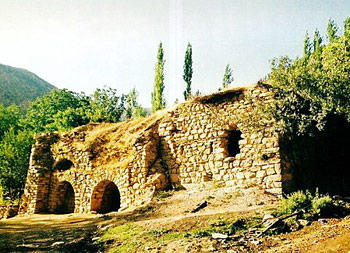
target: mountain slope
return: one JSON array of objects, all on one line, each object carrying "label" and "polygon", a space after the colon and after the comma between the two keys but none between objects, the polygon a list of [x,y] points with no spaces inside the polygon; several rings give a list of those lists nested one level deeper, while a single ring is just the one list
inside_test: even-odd
[{"label": "mountain slope", "polygon": [[0,64],[0,102],[6,106],[13,104],[21,105],[26,104],[31,101],[40,96],[49,92],[56,88],[33,73],[28,71],[24,69],[16,68],[9,66]]}]

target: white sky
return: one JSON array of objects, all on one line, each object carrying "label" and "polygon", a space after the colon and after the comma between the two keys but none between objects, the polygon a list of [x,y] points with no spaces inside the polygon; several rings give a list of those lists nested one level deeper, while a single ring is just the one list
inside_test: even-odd
[{"label": "white sky", "polygon": [[89,94],[105,85],[115,88],[121,93],[128,93],[134,86],[138,90],[141,104],[149,108],[158,44],[162,40],[165,51],[166,66],[165,73],[165,93],[168,104],[172,105],[176,98],[183,99],[185,84],[182,79],[183,58],[187,42],[193,45],[193,91],[198,89],[205,93],[216,91],[221,85],[225,64],[230,63],[234,71],[234,87],[250,84],[265,76],[269,71],[269,60],[280,55],[288,55],[294,57],[301,54],[304,35],[307,29],[311,35],[316,27],[325,35],[328,19],[333,18],[342,28],[344,19],[350,15],[350,1],[343,0],[214,0],[55,0],[0,0],[0,63],[27,69],[59,88],[67,88],[74,91],[83,91]]}]

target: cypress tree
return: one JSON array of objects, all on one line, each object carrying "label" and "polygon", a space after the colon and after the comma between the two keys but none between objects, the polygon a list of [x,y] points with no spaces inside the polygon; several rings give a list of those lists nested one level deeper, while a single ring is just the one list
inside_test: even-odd
[{"label": "cypress tree", "polygon": [[193,72],[192,65],[192,47],[190,43],[188,43],[185,55],[184,66],[183,68],[184,70],[183,78],[186,83],[187,84],[186,89],[184,92],[184,97],[186,101],[191,95],[191,81]]},{"label": "cypress tree", "polygon": [[162,45],[162,43],[160,42],[157,55],[157,62],[155,68],[154,89],[154,90],[151,95],[152,103],[152,108],[153,112],[160,110],[164,108],[166,104],[163,92],[164,90],[164,64],[165,62],[164,57],[164,53]]}]

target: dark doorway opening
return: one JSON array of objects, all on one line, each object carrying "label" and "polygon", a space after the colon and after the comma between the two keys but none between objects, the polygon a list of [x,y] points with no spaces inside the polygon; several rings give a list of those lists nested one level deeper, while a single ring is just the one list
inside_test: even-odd
[{"label": "dark doorway opening", "polygon": [[65,181],[59,184],[58,193],[58,200],[56,208],[55,213],[64,214],[70,213],[74,213],[75,205],[75,197],[74,190],[72,186],[69,182]]},{"label": "dark doorway opening", "polygon": [[229,132],[227,146],[228,154],[230,157],[234,157],[235,156],[239,153],[240,153],[239,141],[243,139],[241,136],[241,131],[237,130],[233,130]]},{"label": "dark doorway opening", "polygon": [[350,196],[350,123],[346,121],[343,117],[333,115],[328,117],[325,129],[321,132],[316,132],[313,137],[307,136],[297,136],[289,140],[282,140],[280,144],[281,152],[281,156],[291,163],[291,168],[289,172],[293,175],[292,181],[285,187],[287,192],[298,190],[307,190],[315,191],[317,187],[319,191],[324,193],[335,194]]},{"label": "dark doorway opening", "polygon": [[105,180],[101,182],[95,187],[95,188],[92,194],[91,207],[91,211],[94,211],[98,213],[106,213],[114,211],[118,211],[120,207],[120,193],[117,187],[112,181]]}]

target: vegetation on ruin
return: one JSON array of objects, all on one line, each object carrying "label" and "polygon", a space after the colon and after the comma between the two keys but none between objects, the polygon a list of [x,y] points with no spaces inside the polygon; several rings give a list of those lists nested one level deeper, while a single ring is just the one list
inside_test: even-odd
[{"label": "vegetation on ruin", "polygon": [[20,108],[17,104],[6,107],[0,104],[0,187],[6,199],[12,201],[19,198],[23,190],[28,169],[31,146],[34,142],[34,135],[39,133],[57,131],[67,131],[78,126],[84,125],[90,122],[116,122],[120,121],[124,118],[130,119],[144,116],[146,111],[137,103],[137,93],[135,89],[131,91],[128,95],[118,95],[116,90],[108,87],[101,89],[97,89],[93,95],[88,96],[83,93],[75,93],[66,89],[58,90],[53,90],[49,93],[31,103],[23,115]]},{"label": "vegetation on ruin", "polygon": [[305,134],[323,130],[329,115],[340,115],[350,121],[350,86],[349,82],[350,78],[350,17],[344,21],[344,35],[337,35],[338,28],[334,22],[330,20],[328,26],[328,45],[322,44],[323,40],[317,29],[315,32],[312,44],[307,33],[304,42],[304,54],[301,58],[297,58],[293,60],[286,56],[276,58],[272,60],[272,69],[266,81],[271,89],[274,93],[276,99],[270,104],[262,109],[264,117],[270,117],[277,121],[276,129],[282,133],[293,134]]},{"label": "vegetation on ruin", "polygon": [[228,88],[231,83],[232,83],[234,79],[233,74],[233,72],[230,66],[230,64],[227,64],[225,68],[224,76],[223,79],[222,88],[224,89]]}]

